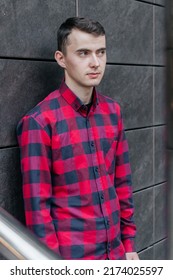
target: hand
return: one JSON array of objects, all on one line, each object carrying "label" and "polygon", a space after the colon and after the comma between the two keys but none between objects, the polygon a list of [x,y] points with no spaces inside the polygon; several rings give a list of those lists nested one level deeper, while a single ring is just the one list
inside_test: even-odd
[{"label": "hand", "polygon": [[137,253],[135,252],[128,252],[130,253],[126,253],[126,260],[139,260],[139,257]]}]

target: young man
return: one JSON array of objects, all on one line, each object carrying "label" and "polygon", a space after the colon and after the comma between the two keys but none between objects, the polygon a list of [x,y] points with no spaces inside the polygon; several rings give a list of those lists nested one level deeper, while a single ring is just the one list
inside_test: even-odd
[{"label": "young man", "polygon": [[65,77],[59,89],[49,95],[22,119],[18,126],[18,139],[21,150],[21,162],[23,178],[23,191],[25,206],[26,224],[46,245],[66,259],[139,259],[134,247],[134,238],[137,230],[133,221],[134,207],[133,209],[131,178],[128,154],[128,147],[125,137],[122,119],[119,105],[113,100],[98,93],[95,88],[100,82],[103,76],[106,64],[106,47],[105,32],[101,24],[87,19],[74,17],[67,19],[61,26],[58,32],[58,50],[55,54],[55,58],[58,64],[64,69]]}]

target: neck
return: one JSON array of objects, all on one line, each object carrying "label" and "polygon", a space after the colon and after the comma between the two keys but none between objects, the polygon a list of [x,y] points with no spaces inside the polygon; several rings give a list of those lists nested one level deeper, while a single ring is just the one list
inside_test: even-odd
[{"label": "neck", "polygon": [[81,100],[83,104],[87,104],[91,102],[92,97],[93,87],[86,87],[75,84],[71,82],[67,79],[65,79],[65,82],[66,84],[75,95]]}]

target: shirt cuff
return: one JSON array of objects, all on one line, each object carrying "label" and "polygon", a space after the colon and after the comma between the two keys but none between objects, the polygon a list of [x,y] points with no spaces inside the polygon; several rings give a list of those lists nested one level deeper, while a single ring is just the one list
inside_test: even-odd
[{"label": "shirt cuff", "polygon": [[132,239],[126,239],[122,240],[125,250],[126,254],[128,252],[136,252],[135,243],[134,238],[130,238]]}]

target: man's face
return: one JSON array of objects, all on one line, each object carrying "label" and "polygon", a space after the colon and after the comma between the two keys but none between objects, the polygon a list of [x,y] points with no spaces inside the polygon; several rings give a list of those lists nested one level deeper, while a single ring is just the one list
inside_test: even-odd
[{"label": "man's face", "polygon": [[71,85],[75,88],[90,88],[99,84],[103,76],[105,70],[106,62],[106,43],[105,36],[96,36],[74,29],[68,38],[68,43],[66,46],[66,52],[63,56],[63,60],[65,71],[65,77],[67,85]]}]

